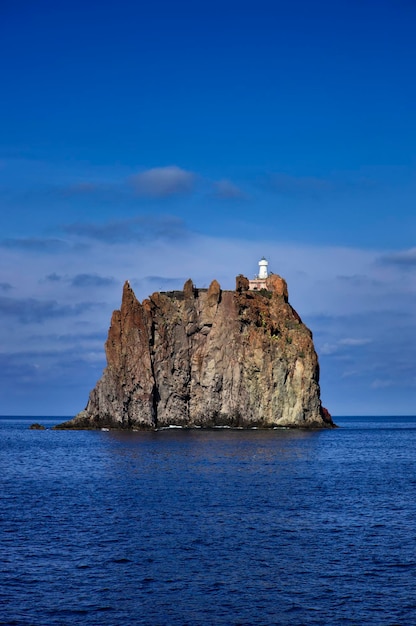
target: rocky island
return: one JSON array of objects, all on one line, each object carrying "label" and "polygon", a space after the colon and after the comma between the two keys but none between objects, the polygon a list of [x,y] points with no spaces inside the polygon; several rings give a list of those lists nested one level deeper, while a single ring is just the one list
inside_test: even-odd
[{"label": "rocky island", "polygon": [[107,366],[100,380],[90,394],[87,406],[75,418],[56,427],[66,429],[95,429],[100,428],[141,430],[173,426],[210,428],[219,426],[271,428],[276,427],[313,428],[334,427],[331,416],[321,404],[319,382],[319,367],[311,333],[288,302],[287,284],[280,276],[262,271],[253,282],[241,275],[237,277],[235,291],[222,290],[215,279],[207,289],[196,289],[191,279],[186,282],[182,291],[156,292],[140,304],[128,282],[124,284],[121,309],[114,311],[105,347]]}]

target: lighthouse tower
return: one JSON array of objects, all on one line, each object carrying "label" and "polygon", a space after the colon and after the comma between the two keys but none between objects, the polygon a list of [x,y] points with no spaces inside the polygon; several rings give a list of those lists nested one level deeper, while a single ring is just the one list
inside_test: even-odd
[{"label": "lighthouse tower", "polygon": [[258,276],[257,274],[253,280],[249,280],[249,290],[253,290],[257,291],[258,290],[267,289],[266,281],[268,277],[268,262],[263,256],[259,263],[259,271]]},{"label": "lighthouse tower", "polygon": [[259,271],[258,278],[261,279],[267,279],[268,275],[268,262],[263,256],[262,258],[259,262]]}]

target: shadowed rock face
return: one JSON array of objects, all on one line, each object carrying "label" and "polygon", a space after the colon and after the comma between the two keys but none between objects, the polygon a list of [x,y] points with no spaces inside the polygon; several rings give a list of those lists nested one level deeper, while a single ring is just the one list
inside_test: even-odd
[{"label": "shadowed rock face", "polygon": [[124,285],[121,309],[113,313],[106,346],[107,366],[100,381],[90,395],[87,407],[72,420],[63,424],[60,428],[118,428],[149,429],[171,425],[211,427],[222,425],[246,427],[330,427],[334,425],[328,412],[320,405],[319,368],[311,333],[288,302],[287,283],[276,274],[267,278],[267,289],[260,292],[248,291],[248,280],[242,276],[236,278],[236,291],[222,291],[217,281],[213,281],[208,290],[197,290],[189,279],[185,284],[183,292],[155,293],[140,305],[128,283]]}]

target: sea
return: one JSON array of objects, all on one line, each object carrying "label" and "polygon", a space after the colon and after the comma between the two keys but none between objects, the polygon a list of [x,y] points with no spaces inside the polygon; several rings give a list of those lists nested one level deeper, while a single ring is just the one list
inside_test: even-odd
[{"label": "sea", "polygon": [[[62,431],[50,429],[66,417],[0,417],[0,625],[12,626],[201,625],[321,625],[412,626],[416,624],[416,417],[334,417],[339,429],[318,431],[288,430],[185,430],[172,428],[153,432]],[[32,422],[41,422],[47,430],[29,430]]]}]

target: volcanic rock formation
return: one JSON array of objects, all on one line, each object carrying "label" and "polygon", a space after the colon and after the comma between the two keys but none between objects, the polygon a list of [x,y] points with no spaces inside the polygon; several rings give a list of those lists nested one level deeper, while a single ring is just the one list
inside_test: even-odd
[{"label": "volcanic rock formation", "polygon": [[151,429],[169,426],[200,427],[230,426],[235,427],[334,427],[330,414],[320,405],[319,368],[311,333],[288,302],[287,283],[280,277],[273,274],[267,278],[266,289],[250,292],[248,281],[243,275],[236,278],[236,291],[223,291],[215,279],[207,289],[196,289],[190,279],[185,283],[183,291],[155,293],[140,304],[127,281],[124,286],[121,309],[114,311],[106,345],[107,366],[101,379],[91,393],[86,408],[73,419],[57,428],[92,428]]}]

